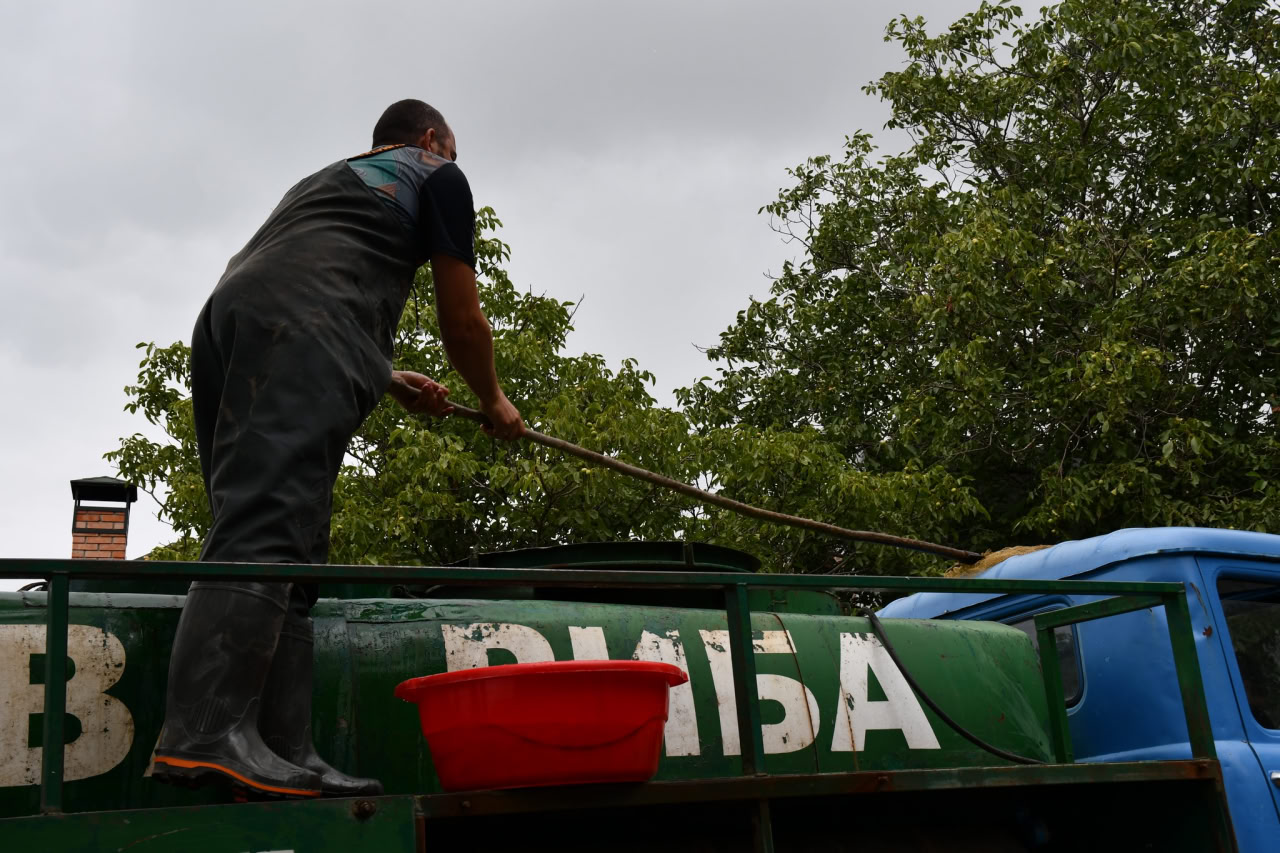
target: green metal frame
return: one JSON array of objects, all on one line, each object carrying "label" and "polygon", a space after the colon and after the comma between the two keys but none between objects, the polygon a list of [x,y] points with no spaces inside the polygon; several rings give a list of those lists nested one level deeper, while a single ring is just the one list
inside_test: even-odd
[{"label": "green metal frame", "polygon": [[[67,628],[69,619],[69,585],[71,578],[233,580],[340,583],[403,582],[481,586],[521,585],[548,588],[718,588],[724,592],[739,731],[751,733],[743,745],[742,764],[744,777],[763,777],[764,753],[752,646],[750,588],[846,589],[1011,594],[1061,594],[1113,596],[1097,602],[1054,611],[1035,616],[1055,755],[1060,763],[1072,762],[1061,678],[1052,633],[1054,628],[1164,604],[1194,759],[1216,759],[1184,587],[1176,583],[971,579],[761,574],[746,575],[736,572],[673,572],[561,569],[492,569],[488,568],[271,565],[167,562],[2,559],[0,563],[0,578],[44,577],[49,581],[41,801],[44,814],[59,814],[62,809]],[[761,851],[771,850],[768,802],[763,800],[754,819],[760,822]]]},{"label": "green metal frame", "polygon": [[[1176,815],[1193,833],[1180,844],[1168,843],[1177,831],[1168,816],[1144,821],[1141,804],[1128,815],[1141,841],[1162,850],[1235,851],[1222,793],[1221,771],[1216,761],[1199,760],[1041,766],[975,767],[787,775],[764,775],[626,785],[599,785],[341,799],[194,806],[16,817],[0,822],[9,850],[64,850],[217,853],[287,849],[325,851],[375,850],[379,853],[416,853],[463,846],[440,839],[441,835],[467,838],[465,849],[614,849],[616,840],[603,831],[593,834],[588,845],[564,843],[564,829],[583,823],[617,830],[619,810],[664,829],[668,850],[710,849],[700,844],[685,846],[663,810],[695,804],[703,818],[724,806],[747,805],[738,812],[750,825],[741,849],[772,850],[774,805],[783,813],[798,802],[850,797],[846,823],[830,826],[841,841],[870,829],[868,816],[895,809],[894,799],[906,798],[915,803],[943,803],[950,794],[964,796],[979,788],[993,796],[984,803],[1011,803],[1034,789],[1046,793],[1072,821],[1091,819],[1090,805],[1103,801],[1128,803],[1135,786],[1154,789],[1147,803],[1212,796],[1217,807]],[[1143,844],[1118,842],[1117,827],[1099,829],[1092,850],[1139,849]],[[490,822],[513,819],[520,827],[517,843],[494,843]],[[575,816],[565,820],[566,802]],[[1081,792],[1090,792],[1093,798],[1080,801]],[[730,849],[722,840],[714,849]],[[552,844],[537,843],[554,836]]]},{"label": "green metal frame", "polygon": [[1194,759],[1217,759],[1216,753],[1185,593],[1142,594],[1111,598],[1038,614],[1034,619],[1049,708],[1050,732],[1056,760],[1061,764],[1073,761],[1059,662],[1053,633],[1056,628],[1164,605],[1177,676],[1188,728],[1189,741]]}]

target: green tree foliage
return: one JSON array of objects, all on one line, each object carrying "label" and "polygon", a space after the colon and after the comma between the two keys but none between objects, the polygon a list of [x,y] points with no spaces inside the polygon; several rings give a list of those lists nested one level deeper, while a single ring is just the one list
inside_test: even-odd
[{"label": "green tree foliage", "polygon": [[[778,229],[804,246],[803,260],[785,266],[768,300],[752,301],[711,351],[720,375],[678,392],[684,412],[658,409],[644,387],[652,378],[628,361],[614,375],[598,356],[564,356],[572,306],[516,290],[502,269],[508,250],[490,234],[497,221],[485,210],[480,250],[484,305],[496,328],[499,372],[534,428],[749,502],[854,528],[875,529],[979,549],[1092,535],[1127,526],[1199,524],[1273,530],[1280,505],[1280,311],[1278,211],[1280,200],[1280,21],[1274,4],[1258,0],[1069,0],[1026,19],[1014,5],[986,3],[935,37],[920,19],[900,18],[887,29],[910,61],[866,88],[891,106],[891,125],[910,137],[906,152],[877,159],[867,133],[853,134],[840,157],[814,157],[791,172],[795,183],[766,208]],[[460,419],[421,423],[386,402],[354,439],[337,488],[332,560],[344,562],[441,563],[483,550],[572,541],[682,536],[745,548],[779,571],[936,571],[940,562],[693,508],[682,499],[529,445],[494,443]],[[162,430],[163,441],[135,435],[110,454],[124,476],[161,495],[163,514],[180,538],[160,554],[191,557],[208,521],[193,445],[184,347],[148,348],[128,405]],[[397,365],[437,377],[467,398],[436,342],[430,298],[408,309],[399,330]],[[417,291],[430,295],[430,274],[422,271]]]},{"label": "green tree foliage", "polygon": [[140,433],[121,439],[120,447],[103,455],[118,468],[120,476],[149,494],[159,505],[157,516],[172,527],[179,538],[154,550],[149,556],[154,559],[193,560],[198,556],[201,541],[211,522],[196,446],[195,430],[190,394],[190,348],[183,343],[177,342],[167,347],[160,347],[152,343],[137,345],[145,354],[139,366],[138,384],[124,388],[128,399],[125,409],[134,414],[141,414],[164,435],[158,440]]},{"label": "green tree foliage", "polygon": [[[986,3],[933,38],[920,19],[901,18],[887,29],[910,61],[866,88],[891,105],[890,127],[906,131],[912,143],[903,154],[876,159],[867,133],[851,136],[841,158],[816,157],[792,171],[795,183],[767,208],[777,228],[804,246],[803,261],[785,266],[766,300],[752,301],[709,354],[722,364],[718,378],[678,392],[701,436],[742,436],[712,462],[727,493],[745,499],[772,494],[772,503],[852,526],[874,526],[981,548],[1088,536],[1126,526],[1209,525],[1274,530],[1280,507],[1280,284],[1280,77],[1280,21],[1275,4],[1256,0],[1068,0],[1028,20],[1012,5]],[[785,564],[814,569],[850,564],[848,548],[782,531],[748,531],[737,521],[719,519],[719,535],[744,542],[755,536]],[[884,555],[860,548],[854,567],[883,571]]]},{"label": "green tree foliage", "polygon": [[[331,562],[436,565],[465,558],[472,548],[488,551],[565,542],[673,538],[686,521],[687,504],[678,497],[605,472],[531,444],[496,442],[463,418],[425,421],[408,414],[386,397],[353,440],[335,491]],[[507,392],[534,428],[678,477],[696,477],[699,461],[682,414],[657,407],[645,387],[654,379],[629,360],[613,373],[598,355],[564,356],[572,305],[515,289],[503,268],[509,249],[493,235],[499,224],[490,209],[479,211],[477,250],[483,307],[494,328],[499,372]],[[158,497],[161,518],[173,525],[178,540],[155,551],[154,557],[193,559],[210,521],[197,458],[189,394],[189,348],[179,342],[167,347],[146,346],[137,384],[126,389],[129,410],[143,414],[163,435],[158,438],[139,434],[123,439],[119,448],[107,454],[123,476]],[[414,297],[402,318],[397,337],[397,367],[421,372],[449,385],[457,402],[474,405],[461,378],[453,372],[438,341],[429,266],[417,275]]]}]

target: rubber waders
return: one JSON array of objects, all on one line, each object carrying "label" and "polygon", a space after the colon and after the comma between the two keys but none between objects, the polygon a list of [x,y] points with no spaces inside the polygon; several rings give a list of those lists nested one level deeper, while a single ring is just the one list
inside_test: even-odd
[{"label": "rubber waders", "polygon": [[323,793],[328,796],[354,796],[383,794],[383,787],[378,780],[348,776],[327,764],[316,752],[312,738],[313,644],[313,622],[309,615],[310,605],[296,586],[283,625],[269,675],[262,696],[259,730],[265,743],[278,755],[291,763],[320,776]]},{"label": "rubber waders", "polygon": [[261,698],[290,598],[291,584],[192,583],[179,623],[170,662],[165,722],[156,751],[152,775],[159,780],[192,787],[220,779],[252,794],[282,797],[314,797],[322,795],[321,775],[294,765],[269,750],[259,732]]}]

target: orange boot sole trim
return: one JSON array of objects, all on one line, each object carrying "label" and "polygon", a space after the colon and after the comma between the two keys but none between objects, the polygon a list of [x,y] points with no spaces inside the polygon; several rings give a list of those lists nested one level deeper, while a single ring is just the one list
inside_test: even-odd
[{"label": "orange boot sole trim", "polygon": [[253,781],[241,774],[224,766],[211,762],[193,761],[164,756],[155,756],[155,763],[190,769],[207,768],[225,774],[256,790],[285,795],[305,797],[319,797],[322,792],[318,790],[289,788],[269,785]]}]

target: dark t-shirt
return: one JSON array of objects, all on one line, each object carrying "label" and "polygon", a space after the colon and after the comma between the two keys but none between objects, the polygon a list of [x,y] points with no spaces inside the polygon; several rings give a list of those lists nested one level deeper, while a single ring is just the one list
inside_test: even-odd
[{"label": "dark t-shirt", "polygon": [[364,183],[376,192],[403,224],[418,236],[425,259],[439,253],[452,256],[475,268],[473,198],[466,178],[457,165],[429,151],[413,146],[387,146],[350,159],[346,163]]}]

